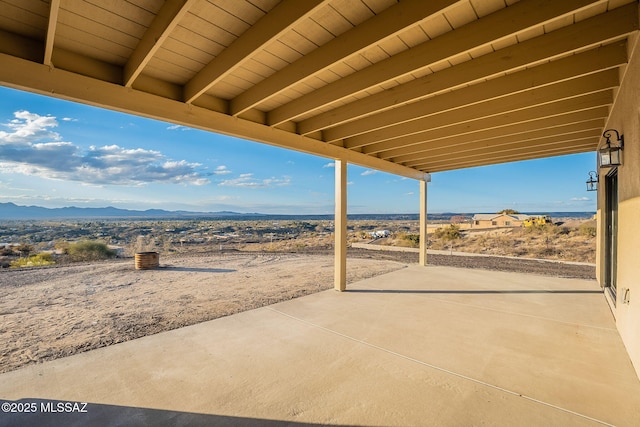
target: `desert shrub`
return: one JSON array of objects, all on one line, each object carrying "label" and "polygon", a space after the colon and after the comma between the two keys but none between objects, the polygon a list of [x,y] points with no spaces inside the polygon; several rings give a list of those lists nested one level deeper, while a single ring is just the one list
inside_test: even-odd
[{"label": "desert shrub", "polygon": [[460,231],[460,227],[452,223],[449,227],[438,228],[434,233],[434,237],[444,240],[456,240],[461,238],[462,236]]},{"label": "desert shrub", "polygon": [[592,237],[596,237],[597,232],[596,225],[592,223],[583,223],[583,224],[579,226],[579,233],[581,236]]},{"label": "desert shrub", "polygon": [[23,243],[16,247],[16,250],[22,254],[22,256],[27,257],[35,249],[31,245]]},{"label": "desert shrub", "polygon": [[117,255],[116,251],[109,249],[105,243],[93,241],[84,241],[76,243],[70,245],[67,250],[69,257],[72,261],[93,261],[113,258]]},{"label": "desert shrub", "polygon": [[398,235],[398,239],[399,239],[401,243],[399,246],[415,247],[419,247],[420,242],[420,238],[419,234],[399,233]]},{"label": "desert shrub", "polygon": [[34,267],[50,265],[55,264],[52,257],[51,253],[41,253],[39,254],[30,256],[27,258],[22,258],[15,260],[10,263],[10,268],[27,267]]}]

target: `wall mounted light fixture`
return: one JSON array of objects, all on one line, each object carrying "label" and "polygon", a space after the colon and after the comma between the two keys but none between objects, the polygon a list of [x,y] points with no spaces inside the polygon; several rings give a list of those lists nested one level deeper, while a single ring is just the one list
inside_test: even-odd
[{"label": "wall mounted light fixture", "polygon": [[589,179],[586,181],[587,191],[597,191],[598,187],[598,176],[596,172],[594,171],[590,171],[589,174]]},{"label": "wall mounted light fixture", "polygon": [[[604,131],[603,135],[606,139],[605,145],[598,150],[598,158],[600,168],[619,166],[622,165],[622,153],[624,145],[624,138],[616,129],[609,129]],[[610,139],[615,135],[615,140]]]}]

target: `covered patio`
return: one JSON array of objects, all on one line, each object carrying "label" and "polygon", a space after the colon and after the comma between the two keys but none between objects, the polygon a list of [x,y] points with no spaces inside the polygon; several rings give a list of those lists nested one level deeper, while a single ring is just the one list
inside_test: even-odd
[{"label": "covered patio", "polygon": [[[345,292],[327,292],[0,375],[0,398],[91,402],[88,413],[72,415],[70,422],[85,423],[90,417],[155,423],[273,425],[302,423],[348,425],[640,425],[640,297],[636,246],[640,236],[640,127],[637,119],[640,79],[638,0],[233,0],[136,0],[104,2],[89,0],[0,0],[0,81],[2,85],[260,142],[333,159],[336,172],[335,289],[346,290],[347,164],[355,164],[420,181],[420,266],[361,282]],[[428,266],[426,251],[427,183],[432,173],[468,167],[594,151],[603,145],[602,133],[613,127],[625,136],[625,165],[610,171],[598,169],[598,283],[524,275]],[[57,414],[46,421],[57,426],[66,415]],[[3,413],[0,422],[10,425],[18,419]]]},{"label": "covered patio", "polygon": [[87,402],[86,413],[62,414],[2,414],[0,425],[101,425],[161,425],[391,425],[598,425],[637,426],[640,422],[640,385],[598,284],[594,281],[429,266],[414,266],[356,283],[345,293],[329,291],[14,371],[0,376],[0,397],[23,402]]}]

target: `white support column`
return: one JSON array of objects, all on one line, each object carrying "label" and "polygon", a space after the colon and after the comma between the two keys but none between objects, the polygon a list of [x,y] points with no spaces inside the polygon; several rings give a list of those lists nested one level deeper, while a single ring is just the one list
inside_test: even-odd
[{"label": "white support column", "polygon": [[335,216],[334,221],[335,235],[334,284],[334,288],[339,291],[346,291],[346,273],[347,251],[347,162],[342,160],[335,160]]},{"label": "white support column", "polygon": [[425,174],[424,180],[420,180],[420,216],[419,220],[420,226],[420,238],[419,240],[420,248],[419,265],[423,266],[427,266],[427,184],[431,179],[430,174]]}]

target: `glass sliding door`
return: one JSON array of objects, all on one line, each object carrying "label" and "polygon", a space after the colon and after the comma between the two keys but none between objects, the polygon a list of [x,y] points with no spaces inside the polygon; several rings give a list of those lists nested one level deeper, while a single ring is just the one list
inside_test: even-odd
[{"label": "glass sliding door", "polygon": [[605,221],[605,287],[608,287],[612,294],[614,303],[615,303],[616,289],[617,265],[617,241],[618,219],[618,177],[617,168],[613,168],[605,177],[605,198],[606,202]]}]

